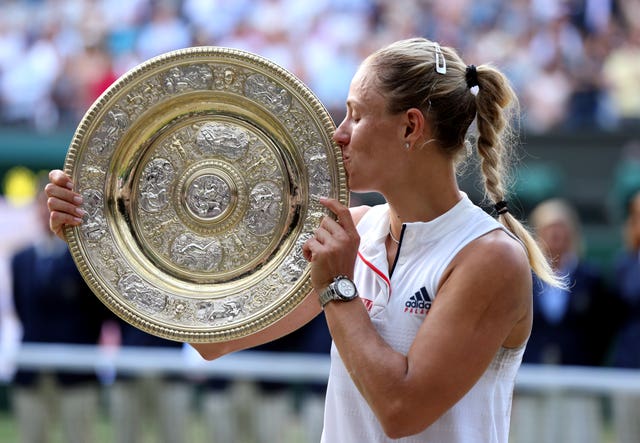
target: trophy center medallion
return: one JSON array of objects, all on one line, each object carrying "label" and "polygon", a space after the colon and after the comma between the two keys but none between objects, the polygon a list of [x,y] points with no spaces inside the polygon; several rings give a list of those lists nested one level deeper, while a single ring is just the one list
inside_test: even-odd
[{"label": "trophy center medallion", "polygon": [[213,222],[223,218],[231,207],[232,197],[232,186],[221,176],[215,173],[209,172],[205,172],[194,177],[186,183],[185,198],[186,207],[190,215],[201,221],[208,222]]}]

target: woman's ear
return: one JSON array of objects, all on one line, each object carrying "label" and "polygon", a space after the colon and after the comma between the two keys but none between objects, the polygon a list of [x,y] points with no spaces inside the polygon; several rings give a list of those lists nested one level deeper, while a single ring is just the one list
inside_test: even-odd
[{"label": "woman's ear", "polygon": [[405,133],[404,136],[406,140],[410,145],[414,145],[419,138],[423,136],[423,132],[425,128],[425,120],[424,116],[420,110],[416,108],[411,108],[406,111]]}]

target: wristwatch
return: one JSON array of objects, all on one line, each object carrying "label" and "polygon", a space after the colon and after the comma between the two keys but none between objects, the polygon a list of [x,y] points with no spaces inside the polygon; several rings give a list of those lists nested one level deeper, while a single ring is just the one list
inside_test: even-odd
[{"label": "wristwatch", "polygon": [[340,301],[349,301],[358,297],[357,289],[353,281],[346,276],[337,276],[334,280],[325,290],[320,293],[319,298],[320,303],[323,308],[329,302],[333,300]]}]

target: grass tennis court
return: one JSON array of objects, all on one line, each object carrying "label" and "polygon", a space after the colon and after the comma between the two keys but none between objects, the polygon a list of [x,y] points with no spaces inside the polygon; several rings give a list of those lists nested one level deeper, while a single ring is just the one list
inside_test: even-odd
[{"label": "grass tennis court", "polygon": [[[4,397],[0,405],[0,443],[20,443],[17,426],[10,411],[6,402],[6,392],[2,392],[2,397]],[[190,419],[190,433],[184,437],[184,443],[214,443],[206,435],[204,426],[201,416],[195,409]],[[96,430],[96,439],[95,443],[112,443],[114,440],[114,435],[104,406],[101,411]],[[299,424],[293,416],[287,434],[287,438],[283,443],[302,443],[303,439]],[[56,425],[53,431],[50,443],[66,443],[58,426]],[[144,440],[138,443],[157,443],[158,441],[156,434],[150,430],[147,431]],[[232,443],[253,443],[246,441],[235,441]],[[6,391],[5,387],[0,390]]]}]

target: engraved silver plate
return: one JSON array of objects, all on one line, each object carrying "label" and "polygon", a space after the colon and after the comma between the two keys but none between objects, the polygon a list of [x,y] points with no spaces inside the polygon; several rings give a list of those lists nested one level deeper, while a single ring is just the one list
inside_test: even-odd
[{"label": "engraved silver plate", "polygon": [[331,140],[335,126],[323,105],[303,83],[274,63],[248,52],[218,47],[196,47],[164,54],[137,66],[114,83],[90,108],[75,132],[64,165],[83,198],[86,214],[82,226],[65,230],[78,269],[99,299],[120,317],[144,331],[173,340],[193,342],[221,342],[254,334],[292,312],[311,289],[309,268],[301,249],[328,211],[318,202],[318,196],[329,196],[348,204],[348,193],[340,150]]}]

